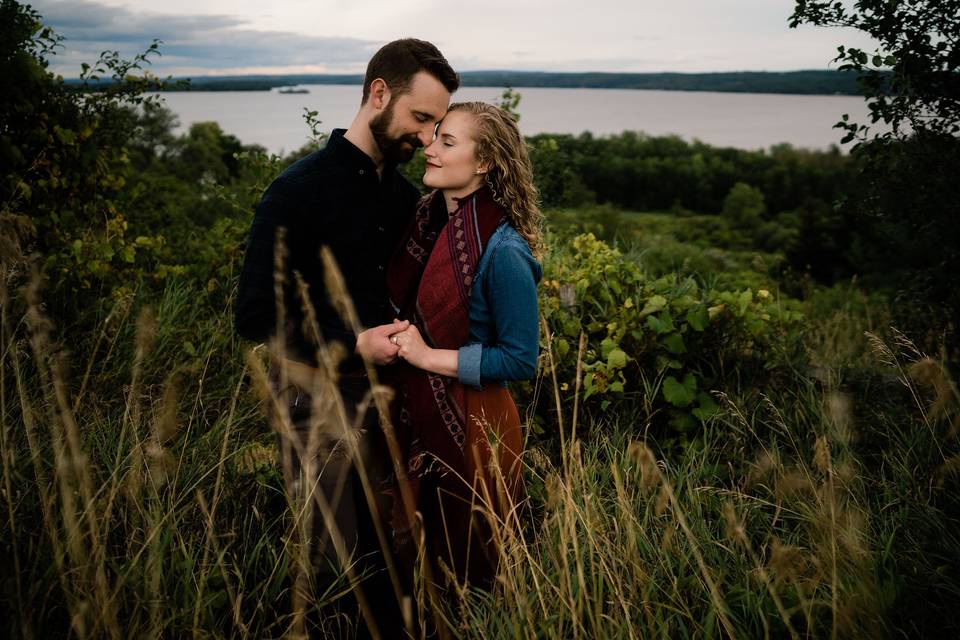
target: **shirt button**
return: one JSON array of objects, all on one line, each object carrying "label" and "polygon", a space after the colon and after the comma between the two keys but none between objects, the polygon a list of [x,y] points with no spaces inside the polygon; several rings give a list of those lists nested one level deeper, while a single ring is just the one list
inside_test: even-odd
[{"label": "shirt button", "polygon": [[385,268],[383,265],[378,265],[378,270],[382,272],[383,272]]},{"label": "shirt button", "polygon": [[359,171],[359,175],[364,175],[364,170],[360,169]]},{"label": "shirt button", "polygon": [[382,226],[378,226],[378,230],[381,232],[384,232],[385,230],[384,226],[380,225]]}]

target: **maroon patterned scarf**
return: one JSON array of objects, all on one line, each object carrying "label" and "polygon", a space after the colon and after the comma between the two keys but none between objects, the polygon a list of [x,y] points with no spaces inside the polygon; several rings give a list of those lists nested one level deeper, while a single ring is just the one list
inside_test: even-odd
[{"label": "maroon patterned scarf", "polygon": [[[433,348],[457,349],[466,344],[469,337],[469,303],[477,266],[489,239],[505,216],[503,208],[494,200],[489,188],[485,186],[459,201],[459,208],[452,214],[448,214],[443,194],[437,190],[422,199],[411,225],[390,262],[387,281],[392,303],[401,318],[408,319],[418,327],[426,343]],[[470,489],[458,476],[464,473],[464,448],[466,437],[465,391],[463,385],[455,378],[438,375],[401,363],[394,425],[399,445],[405,456],[408,483],[417,509],[421,477],[428,472],[435,474],[441,486],[455,495],[466,495]],[[394,498],[391,524],[396,546],[406,543],[410,527],[396,487],[396,477],[390,477],[382,488]]]}]

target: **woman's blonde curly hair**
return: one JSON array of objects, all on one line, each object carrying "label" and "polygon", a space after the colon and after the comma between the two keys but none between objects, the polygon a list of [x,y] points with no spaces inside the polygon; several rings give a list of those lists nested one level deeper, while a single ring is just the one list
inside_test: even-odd
[{"label": "woman's blonde curly hair", "polygon": [[493,194],[494,199],[505,209],[510,223],[528,243],[535,257],[541,258],[545,250],[542,231],[543,215],[538,205],[538,191],[533,182],[533,173],[526,144],[513,117],[502,109],[484,102],[462,102],[451,104],[448,111],[464,111],[474,116],[476,151],[478,160],[488,166],[484,177]]}]

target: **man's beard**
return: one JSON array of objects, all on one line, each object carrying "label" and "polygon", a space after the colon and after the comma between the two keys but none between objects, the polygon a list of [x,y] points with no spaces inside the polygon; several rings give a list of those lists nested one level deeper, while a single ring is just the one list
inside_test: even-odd
[{"label": "man's beard", "polygon": [[414,134],[406,134],[398,138],[391,138],[388,132],[393,120],[393,109],[394,103],[392,99],[384,112],[370,120],[369,127],[374,140],[387,164],[397,164],[407,162],[413,157],[415,150],[421,146],[419,138]]}]

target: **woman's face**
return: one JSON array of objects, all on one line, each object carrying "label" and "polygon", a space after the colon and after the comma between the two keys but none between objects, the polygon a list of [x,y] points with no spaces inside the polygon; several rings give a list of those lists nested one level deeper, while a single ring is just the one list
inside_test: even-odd
[{"label": "woman's face", "polygon": [[475,124],[473,115],[463,111],[448,112],[439,125],[436,138],[425,150],[426,168],[423,178],[424,185],[431,188],[440,189],[453,196],[466,195],[480,187],[483,183],[482,173],[485,169],[476,157],[476,143],[474,137]]}]

